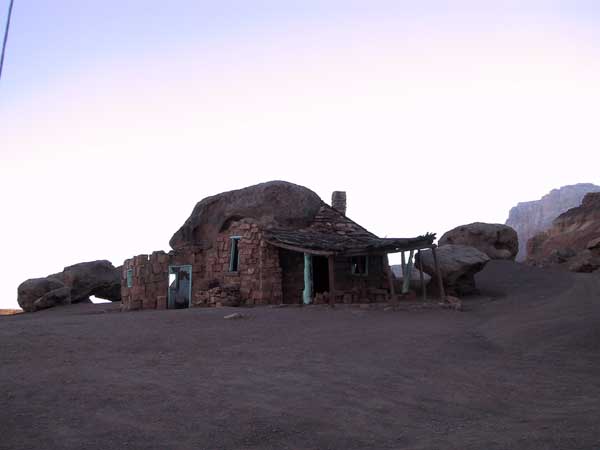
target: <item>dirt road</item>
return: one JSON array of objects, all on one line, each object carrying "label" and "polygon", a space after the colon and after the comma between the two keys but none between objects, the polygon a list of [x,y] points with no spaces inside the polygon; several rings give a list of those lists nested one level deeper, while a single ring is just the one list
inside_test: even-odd
[{"label": "dirt road", "polygon": [[[466,300],[464,313],[438,308],[367,309],[340,307],[205,309],[119,313],[116,305],[75,305],[36,313],[0,317],[0,449],[293,449],[600,449],[600,277],[543,271],[509,262],[492,261],[478,279],[482,296]],[[241,312],[250,318],[235,320],[222,319],[232,312]]]}]

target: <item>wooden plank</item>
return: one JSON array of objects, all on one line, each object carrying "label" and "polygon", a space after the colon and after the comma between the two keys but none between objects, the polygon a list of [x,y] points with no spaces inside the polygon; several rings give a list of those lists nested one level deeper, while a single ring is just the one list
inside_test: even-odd
[{"label": "wooden plank", "polygon": [[[387,255],[393,253],[399,253],[412,250],[416,251],[420,249],[430,249],[431,246],[416,245],[418,246],[410,246],[405,248],[399,249],[387,249],[383,250],[379,249],[373,250],[364,249],[341,251],[336,253],[331,251],[331,254],[336,254],[340,256],[360,256],[365,255],[376,256],[380,255],[382,256]],[[271,245],[280,245],[275,243]]]},{"label": "wooden plank", "polygon": [[335,255],[328,255],[328,266],[329,288],[329,303],[333,305],[335,302],[336,295],[335,282]]},{"label": "wooden plank", "polygon": [[422,291],[422,298],[425,303],[426,299],[426,286],[425,284],[423,270],[421,264],[421,250],[419,249],[417,253],[418,254],[419,262],[420,262],[419,267],[420,282]]},{"label": "wooden plank", "polygon": [[285,249],[303,253],[322,256],[326,256],[333,255],[335,252],[309,249],[304,248],[281,243],[274,241],[265,240],[268,244]]},{"label": "wooden plank", "polygon": [[443,285],[443,281],[439,267],[436,251],[436,247],[432,247],[432,255],[434,260],[435,270],[437,275],[439,288],[440,290],[440,297],[442,301],[446,300],[445,290]]},{"label": "wooden plank", "polygon": [[395,299],[395,294],[394,279],[391,268],[389,264],[389,259],[387,255],[387,253],[384,258],[384,264],[386,268],[389,286],[390,296],[390,301],[394,301]]},{"label": "wooden plank", "polygon": [[383,249],[375,249],[374,252],[396,253],[409,251],[411,250],[426,249],[431,248],[431,246],[426,244],[417,244],[413,245],[409,245],[400,247],[392,248],[394,247],[387,247]]},{"label": "wooden plank", "polygon": [[406,264],[405,253],[403,250],[401,253],[401,265],[403,277],[406,269]]},{"label": "wooden plank", "polygon": [[414,250],[411,250],[409,254],[408,263],[407,261],[406,267],[406,271],[403,270],[403,277],[402,294],[405,294],[409,292],[410,287],[410,283],[412,272],[413,260],[414,254]]}]

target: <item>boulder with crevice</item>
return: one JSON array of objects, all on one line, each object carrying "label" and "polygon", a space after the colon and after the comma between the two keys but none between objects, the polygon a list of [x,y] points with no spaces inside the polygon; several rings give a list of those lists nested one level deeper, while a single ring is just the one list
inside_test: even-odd
[{"label": "boulder with crevice", "polygon": [[90,302],[89,296],[93,296],[112,301],[121,301],[121,290],[120,269],[114,267],[108,260],[101,260],[81,263],[66,267],[62,272],[50,275],[46,277],[27,280],[18,287],[17,300],[21,308],[28,313],[57,306],[73,303]]},{"label": "boulder with crevice", "polygon": [[120,270],[114,267],[110,261],[104,260],[85,262],[66,267],[63,271],[61,276],[63,283],[71,289],[72,302],[75,303],[89,299],[90,296],[94,296],[104,299],[114,301],[120,301],[121,295]]},{"label": "boulder with crevice", "polygon": [[[439,268],[446,294],[456,296],[472,294],[477,292],[475,281],[475,274],[482,270],[490,260],[486,254],[473,247],[462,245],[447,244],[439,247],[436,250]],[[424,271],[430,275],[432,279],[430,284],[433,292],[439,292],[439,288],[432,251],[430,250],[424,250],[417,256],[416,261],[417,267],[422,267]]]}]

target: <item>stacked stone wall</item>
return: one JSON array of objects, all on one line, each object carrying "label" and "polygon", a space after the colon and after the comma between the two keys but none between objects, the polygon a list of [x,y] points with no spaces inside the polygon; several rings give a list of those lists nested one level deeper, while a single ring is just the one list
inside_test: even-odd
[{"label": "stacked stone wall", "polygon": [[[238,289],[240,303],[248,305],[281,303],[283,297],[281,287],[281,271],[278,250],[264,242],[259,226],[252,219],[244,219],[230,223],[228,227],[217,235],[214,245],[197,256],[198,263],[203,264],[201,278],[192,283],[193,288],[193,303],[199,307],[205,303],[208,307],[206,291],[216,287],[220,287],[227,290]],[[238,246],[239,253],[238,270],[234,272],[230,272],[230,265],[232,237],[239,237]]]},{"label": "stacked stone wall", "polygon": [[[153,309],[165,309],[167,305],[168,273],[169,259],[169,255],[164,252],[154,252],[150,255],[145,254],[139,255],[125,261],[121,275],[121,290],[122,302],[121,309],[126,310]],[[132,286],[128,288],[127,281],[127,272],[132,269]]]}]

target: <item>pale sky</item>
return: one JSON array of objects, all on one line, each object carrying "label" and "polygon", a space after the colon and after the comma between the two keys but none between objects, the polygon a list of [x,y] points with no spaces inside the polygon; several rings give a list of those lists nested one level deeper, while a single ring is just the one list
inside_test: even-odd
[{"label": "pale sky", "polygon": [[[348,216],[382,237],[409,237],[431,231],[440,234],[456,226],[475,221],[504,223],[515,203],[539,198],[553,188],[579,182],[600,183],[600,1],[380,1],[376,0],[232,1],[153,0],[53,1],[16,0],[0,90],[0,241],[4,253],[0,263],[0,308],[16,307],[16,288],[23,280],[61,271],[67,264],[107,258],[117,265],[134,255],[168,248],[168,240],[188,216],[196,202],[209,195],[278,178],[308,186],[329,203],[332,190],[348,191]],[[9,1],[0,0],[0,18],[3,29]]]}]

